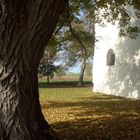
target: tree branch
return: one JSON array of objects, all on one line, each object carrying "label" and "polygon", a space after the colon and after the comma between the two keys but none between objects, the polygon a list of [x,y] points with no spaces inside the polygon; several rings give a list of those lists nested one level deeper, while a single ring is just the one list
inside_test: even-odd
[{"label": "tree branch", "polygon": [[67,4],[67,8],[68,20],[69,28],[72,35],[78,42],[81,48],[81,50],[84,56],[88,55],[87,54],[87,51],[83,43],[78,36],[77,36],[72,27],[70,15],[71,15],[71,9],[70,11],[69,1]]}]

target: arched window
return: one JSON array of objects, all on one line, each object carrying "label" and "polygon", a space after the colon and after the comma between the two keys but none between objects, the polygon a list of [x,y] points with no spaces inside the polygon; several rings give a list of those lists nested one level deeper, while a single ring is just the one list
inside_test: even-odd
[{"label": "arched window", "polygon": [[113,50],[111,49],[110,49],[107,54],[107,65],[110,66],[115,64],[115,54]]}]

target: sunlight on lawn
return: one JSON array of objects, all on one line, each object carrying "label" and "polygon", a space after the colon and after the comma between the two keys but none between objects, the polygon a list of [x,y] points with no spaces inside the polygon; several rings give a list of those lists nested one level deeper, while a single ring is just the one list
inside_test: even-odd
[{"label": "sunlight on lawn", "polygon": [[76,88],[40,88],[40,99],[43,113],[46,119],[55,131],[58,137],[62,140],[100,140],[104,139],[109,140],[140,140],[140,100],[127,99],[119,97],[109,96],[102,94],[93,93],[91,87]]}]

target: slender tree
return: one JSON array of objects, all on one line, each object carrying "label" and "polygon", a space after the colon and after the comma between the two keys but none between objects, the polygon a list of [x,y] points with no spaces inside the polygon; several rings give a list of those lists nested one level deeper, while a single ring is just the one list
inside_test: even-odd
[{"label": "slender tree", "polygon": [[58,19],[60,15],[63,11],[65,7],[66,0],[16,0],[0,0],[0,140],[41,140],[54,139],[54,137],[49,126],[45,120],[42,114],[41,109],[39,102],[38,84],[37,73],[37,68],[41,57],[44,51],[46,45],[56,26]]}]

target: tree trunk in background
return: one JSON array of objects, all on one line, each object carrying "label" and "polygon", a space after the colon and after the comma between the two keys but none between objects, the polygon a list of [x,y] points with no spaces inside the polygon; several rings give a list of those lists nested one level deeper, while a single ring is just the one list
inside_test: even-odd
[{"label": "tree trunk in background", "polygon": [[50,129],[42,114],[39,99],[38,87],[37,68],[41,57],[44,51],[45,46],[51,35],[56,26],[59,16],[66,5],[64,0],[14,0],[5,1],[7,0],[0,0],[0,140],[48,140],[55,139]]},{"label": "tree trunk in background", "polygon": [[50,81],[50,77],[51,76],[47,75],[47,83],[51,82]]},{"label": "tree trunk in background", "polygon": [[84,73],[86,68],[86,59],[83,58],[81,66],[80,75],[79,77],[78,86],[82,86],[83,84]]}]

